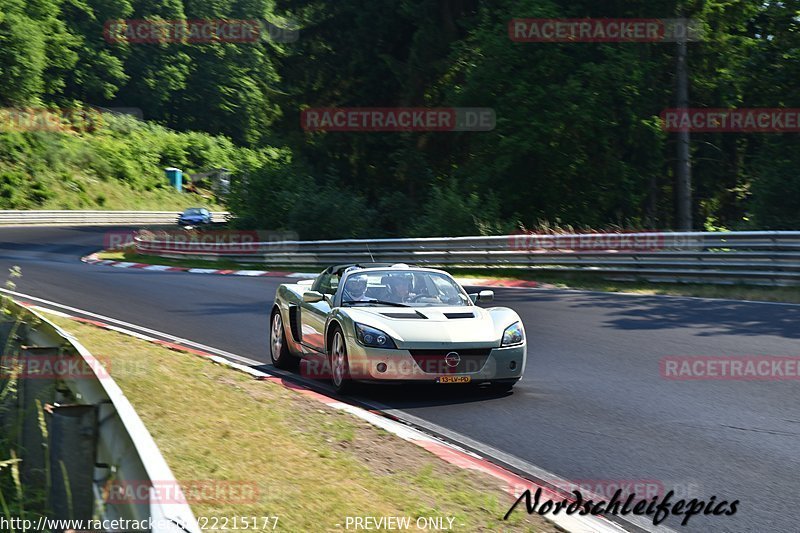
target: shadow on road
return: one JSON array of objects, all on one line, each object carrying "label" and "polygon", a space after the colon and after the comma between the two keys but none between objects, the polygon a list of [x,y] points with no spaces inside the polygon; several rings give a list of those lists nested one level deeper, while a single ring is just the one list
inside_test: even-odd
[{"label": "shadow on road", "polygon": [[[482,387],[459,385],[421,384],[360,384],[352,396],[378,402],[392,408],[409,408],[480,402],[513,396],[514,392],[504,392]],[[260,371],[279,375],[290,382],[308,387],[318,392],[337,397],[329,380],[325,379],[316,379],[312,380],[301,377],[298,371],[290,372],[276,370],[274,366],[266,364],[252,367]],[[341,397],[346,400],[352,400],[352,397]]]},{"label": "shadow on road", "polygon": [[757,303],[663,297],[633,297],[609,295],[582,294],[571,299],[571,307],[584,310],[594,308],[604,311],[606,326],[624,330],[661,330],[675,328],[697,330],[696,335],[703,337],[722,335],[772,335],[787,338],[800,338],[800,306],[763,304]]}]

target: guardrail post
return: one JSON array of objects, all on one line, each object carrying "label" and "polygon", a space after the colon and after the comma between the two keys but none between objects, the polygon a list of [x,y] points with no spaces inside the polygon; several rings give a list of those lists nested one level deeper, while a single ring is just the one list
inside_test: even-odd
[{"label": "guardrail post", "polygon": [[18,420],[17,413],[17,400],[16,381],[11,379],[9,375],[9,370],[4,361],[0,358],[0,374],[0,409],[0,435],[2,435],[3,440],[7,440],[13,443],[17,435],[17,424]]},{"label": "guardrail post", "polygon": [[[44,490],[46,486],[46,429],[42,427],[45,405],[52,403],[55,399],[55,375],[43,371],[43,365],[35,365],[41,371],[35,372],[33,365],[26,365],[26,371],[19,381],[18,391],[21,423],[19,454],[22,460],[20,473],[23,486]],[[54,362],[61,351],[56,347],[22,347],[20,359],[31,358],[40,358],[45,361]]]},{"label": "guardrail post", "polygon": [[18,389],[19,379],[13,376],[14,367],[16,363],[14,357],[27,332],[25,325],[16,320],[12,320],[2,317],[0,321],[0,373],[0,429],[2,433],[12,444],[16,442],[20,434],[19,405],[19,393]]},{"label": "guardrail post", "polygon": [[94,405],[52,405],[47,407],[50,414],[49,435],[50,484],[49,497],[49,505],[54,519],[90,520],[93,515],[94,506],[93,475],[95,463],[97,435],[97,411]]}]

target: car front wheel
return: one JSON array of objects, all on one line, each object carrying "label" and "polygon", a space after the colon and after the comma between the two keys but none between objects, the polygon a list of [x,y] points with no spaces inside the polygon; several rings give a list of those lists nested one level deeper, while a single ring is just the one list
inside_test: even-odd
[{"label": "car front wheel", "polygon": [[353,391],[353,383],[351,379],[346,345],[343,333],[341,329],[337,327],[334,333],[329,353],[329,363],[331,371],[331,380],[336,391],[341,394]]},{"label": "car front wheel", "polygon": [[281,369],[292,369],[297,363],[299,359],[291,354],[286,341],[283,323],[281,313],[276,307],[272,314],[270,332],[270,343],[271,359],[274,366]]}]

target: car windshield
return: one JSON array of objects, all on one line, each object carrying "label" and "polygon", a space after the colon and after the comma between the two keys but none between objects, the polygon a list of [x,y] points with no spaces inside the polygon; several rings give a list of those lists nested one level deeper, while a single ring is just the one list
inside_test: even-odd
[{"label": "car windshield", "polygon": [[351,273],[346,279],[341,289],[342,293],[341,300],[343,306],[370,305],[384,305],[418,307],[439,306],[470,306],[472,302],[462,288],[448,275],[444,273],[415,270],[399,270],[393,269]]},{"label": "car windshield", "polygon": [[193,216],[200,215],[204,214],[203,209],[197,208],[190,208],[185,210],[183,214],[186,216]]}]

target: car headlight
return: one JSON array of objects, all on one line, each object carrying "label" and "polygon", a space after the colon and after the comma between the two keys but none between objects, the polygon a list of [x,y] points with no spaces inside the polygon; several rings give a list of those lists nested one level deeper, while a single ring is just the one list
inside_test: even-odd
[{"label": "car headlight", "polygon": [[394,342],[386,333],[379,330],[359,323],[355,323],[355,328],[357,339],[362,345],[370,347],[396,349],[396,346]]},{"label": "car headlight", "polygon": [[516,322],[510,326],[505,329],[502,339],[501,346],[506,346],[518,344],[522,343],[524,340],[524,335],[522,327],[521,322]]}]

